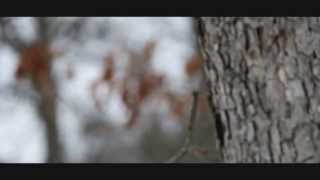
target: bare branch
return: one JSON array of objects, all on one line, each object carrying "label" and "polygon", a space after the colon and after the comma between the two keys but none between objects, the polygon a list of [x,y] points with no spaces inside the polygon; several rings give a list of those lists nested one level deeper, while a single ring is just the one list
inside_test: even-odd
[{"label": "bare branch", "polygon": [[183,158],[189,151],[190,146],[192,138],[193,133],[194,121],[195,123],[197,109],[198,101],[197,101],[199,93],[198,91],[194,91],[193,94],[193,102],[191,110],[190,118],[188,126],[187,136],[185,140],[184,144],[180,150],[168,160],[167,159],[166,163],[174,163]]}]

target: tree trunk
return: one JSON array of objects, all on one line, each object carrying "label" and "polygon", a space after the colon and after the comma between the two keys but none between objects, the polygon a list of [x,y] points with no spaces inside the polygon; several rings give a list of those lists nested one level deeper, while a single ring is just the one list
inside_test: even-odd
[{"label": "tree trunk", "polygon": [[57,105],[56,98],[56,93],[54,83],[50,76],[50,78],[46,78],[44,82],[34,82],[40,84],[34,86],[38,89],[36,89],[40,96],[39,103],[38,101],[37,108],[41,118],[42,119],[45,126],[46,133],[47,153],[47,157],[46,162],[49,163],[62,163],[63,161],[63,148],[62,144],[59,139],[59,131],[58,127],[56,109]]},{"label": "tree trunk", "polygon": [[28,45],[25,45],[20,51],[20,63],[17,69],[16,76],[19,78],[25,77],[30,78],[34,88],[38,95],[37,102],[37,110],[40,117],[44,125],[46,133],[47,152],[47,156],[46,163],[59,163],[63,162],[63,144],[59,138],[59,132],[57,118],[57,92],[55,82],[52,76],[52,58],[53,54],[50,48],[50,38],[48,34],[48,23],[46,18],[37,18],[38,26],[38,32],[39,34],[38,39]]},{"label": "tree trunk", "polygon": [[209,100],[216,124],[217,136],[223,161],[232,163],[237,162],[247,163],[252,162],[258,163],[319,162],[320,156],[319,148],[320,144],[320,47],[320,18],[303,18],[285,17],[277,18],[273,17],[263,18],[228,17],[214,18],[196,18],[197,31],[209,92]]},{"label": "tree trunk", "polygon": [[56,88],[54,80],[51,75],[51,58],[49,46],[46,42],[35,42],[27,47],[23,48],[20,53],[20,63],[18,66],[16,73],[16,77],[19,79],[23,77],[30,79],[34,88],[38,95],[38,98],[36,98],[37,110],[40,117],[44,125],[46,133],[47,147],[48,154],[46,162],[51,163],[62,162],[62,151],[63,149],[62,144],[59,140],[59,136],[57,120],[57,115]]}]

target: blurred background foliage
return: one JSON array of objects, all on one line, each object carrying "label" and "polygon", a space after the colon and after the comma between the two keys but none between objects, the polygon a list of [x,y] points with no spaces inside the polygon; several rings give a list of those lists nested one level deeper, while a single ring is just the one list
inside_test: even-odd
[{"label": "blurred background foliage", "polygon": [[207,104],[205,85],[202,75],[200,58],[197,52],[195,35],[191,18],[154,18],[86,17],[52,17],[48,18],[24,17],[8,18],[2,17],[0,21],[0,162],[87,162],[110,163],[123,162],[127,163],[142,162],[165,162],[180,150],[188,134],[187,128],[192,104],[192,91],[199,90],[197,117],[194,124],[189,150],[178,162],[215,162],[219,159],[216,152],[214,125]]}]

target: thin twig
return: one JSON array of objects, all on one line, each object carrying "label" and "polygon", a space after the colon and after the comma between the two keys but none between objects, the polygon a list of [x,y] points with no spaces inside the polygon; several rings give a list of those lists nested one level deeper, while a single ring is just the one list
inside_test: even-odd
[{"label": "thin twig", "polygon": [[188,153],[190,144],[191,142],[193,131],[194,124],[196,117],[197,107],[198,103],[197,101],[199,93],[198,91],[194,91],[193,94],[193,102],[191,110],[190,118],[187,131],[187,136],[185,140],[184,144],[177,153],[173,155],[170,159],[165,162],[167,163],[174,163],[181,159]]}]

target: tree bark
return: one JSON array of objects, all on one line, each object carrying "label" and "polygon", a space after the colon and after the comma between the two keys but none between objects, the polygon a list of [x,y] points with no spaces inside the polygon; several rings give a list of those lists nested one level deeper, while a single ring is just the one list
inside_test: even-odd
[{"label": "tree bark", "polygon": [[195,18],[198,28],[197,33],[202,56],[205,73],[209,90],[209,100],[216,124],[217,138],[220,143],[219,147],[224,162],[233,163],[237,162],[246,163],[276,163],[299,162],[319,162],[320,156],[319,148],[320,144],[320,58],[320,18],[270,17],[266,18],[226,17],[217,18],[213,17]]}]

